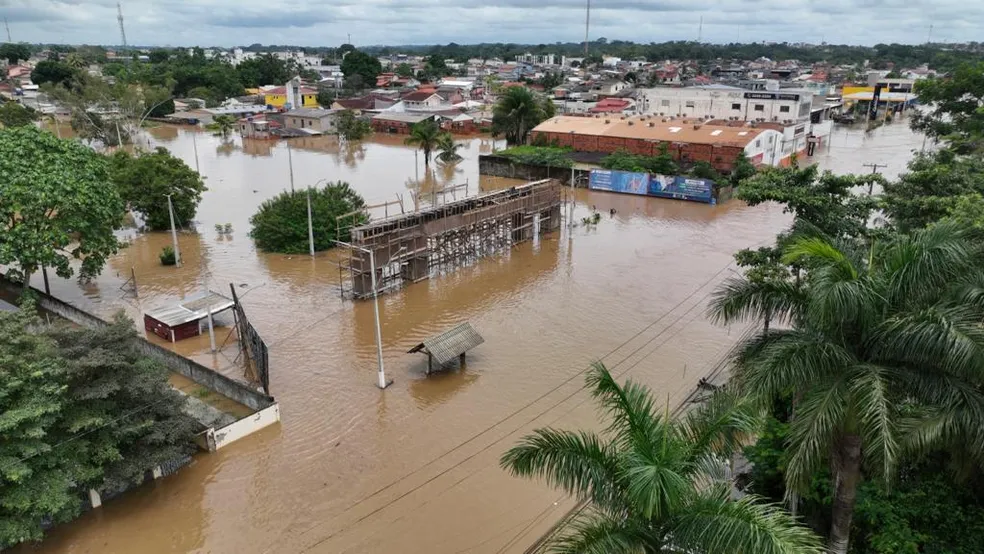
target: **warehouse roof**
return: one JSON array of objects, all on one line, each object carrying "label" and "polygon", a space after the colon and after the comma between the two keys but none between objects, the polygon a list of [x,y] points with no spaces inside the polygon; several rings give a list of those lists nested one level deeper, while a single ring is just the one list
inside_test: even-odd
[{"label": "warehouse roof", "polygon": [[744,147],[768,129],[746,126],[732,126],[708,124],[702,120],[671,118],[663,118],[655,116],[603,117],[588,117],[558,116],[545,121],[533,129],[534,132],[555,133],[570,133],[617,138],[626,138],[668,142],[678,142],[716,145],[720,146],[729,145]]}]

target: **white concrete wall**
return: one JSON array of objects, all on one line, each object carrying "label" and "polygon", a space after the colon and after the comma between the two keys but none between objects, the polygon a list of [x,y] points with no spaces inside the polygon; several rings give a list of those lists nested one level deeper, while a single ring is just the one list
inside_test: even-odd
[{"label": "white concrete wall", "polygon": [[653,113],[674,116],[702,117],[709,116],[716,119],[736,118],[748,121],[763,118],[768,121],[801,120],[809,118],[809,108],[803,108],[804,103],[812,106],[812,99],[801,93],[799,101],[787,100],[744,98],[745,93],[751,91],[680,88],[661,88],[639,89],[644,102],[645,113]]},{"label": "white concrete wall", "polygon": [[215,430],[214,434],[216,451],[236,441],[271,425],[277,424],[280,420],[279,404],[275,403],[270,406],[225,427]]}]

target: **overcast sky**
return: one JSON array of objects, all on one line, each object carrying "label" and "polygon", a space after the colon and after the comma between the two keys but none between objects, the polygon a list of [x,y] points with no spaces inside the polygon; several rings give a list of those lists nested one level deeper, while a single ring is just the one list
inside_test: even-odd
[{"label": "overcast sky", "polygon": [[[530,43],[577,42],[584,40],[585,0],[220,0],[123,0],[126,33],[129,44],[170,46],[229,46],[255,43],[332,46],[351,40],[355,45],[502,42]],[[860,44],[925,42],[933,23],[933,41],[959,42],[984,39],[984,0],[592,0],[590,36],[644,42],[697,39],[700,19],[703,15],[702,39],[708,42],[797,41]],[[82,44],[119,44],[115,0],[0,0],[0,12],[7,18],[13,41]]]}]

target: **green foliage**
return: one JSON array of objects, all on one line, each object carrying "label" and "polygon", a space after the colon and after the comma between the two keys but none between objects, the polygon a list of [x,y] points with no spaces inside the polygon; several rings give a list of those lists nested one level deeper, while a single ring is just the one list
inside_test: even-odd
[{"label": "green foliage", "polygon": [[859,236],[867,234],[867,222],[877,203],[874,199],[853,193],[855,188],[867,185],[872,176],[838,176],[828,171],[821,174],[816,166],[800,168],[794,166],[783,168],[767,168],[744,182],[736,193],[736,197],[753,206],[764,202],[773,201],[783,204],[785,212],[794,214],[798,221],[805,222],[815,227],[823,234],[830,237]]},{"label": "green foliage", "polygon": [[82,261],[78,266],[80,280],[87,280],[98,274],[109,256],[117,252],[119,244],[112,231],[120,227],[125,208],[110,179],[105,158],[75,140],[63,140],[32,126],[0,129],[0,218],[0,264],[15,264],[7,270],[9,276],[22,279],[43,267],[55,267],[59,276],[69,279],[75,272],[70,260]]},{"label": "green foliage", "polygon": [[422,78],[431,81],[435,81],[451,74],[452,72],[448,67],[443,58],[437,55],[431,55],[425,61],[425,66],[421,73]]},{"label": "green foliage", "polygon": [[743,149],[736,158],[734,166],[728,177],[729,184],[734,187],[738,187],[743,181],[752,177],[757,173],[757,169],[748,159]]},{"label": "green foliage", "polygon": [[397,75],[401,77],[406,78],[414,77],[414,69],[410,64],[406,63],[402,63],[397,66],[395,71]]},{"label": "green foliage", "polygon": [[943,221],[955,221],[964,226],[980,231],[984,231],[984,196],[975,193],[956,197],[954,204]]},{"label": "green foliage", "polygon": [[167,266],[173,266],[177,264],[176,252],[172,246],[165,246],[159,254],[159,258],[162,265]]},{"label": "green foliage", "polygon": [[39,115],[36,110],[11,101],[0,104],[0,126],[5,127],[16,127],[28,125],[39,119]]},{"label": "green foliage", "polygon": [[153,49],[148,55],[150,63],[155,64],[159,64],[166,63],[170,58],[171,54],[169,50],[165,49]]},{"label": "green foliage", "polygon": [[159,147],[152,152],[138,152],[135,156],[120,149],[110,157],[110,177],[120,196],[132,209],[143,217],[148,228],[155,230],[170,229],[167,196],[171,195],[175,220],[175,224],[182,227],[187,226],[194,217],[203,192],[207,190],[200,176],[179,158],[175,157],[165,148]]},{"label": "green foliage", "polygon": [[315,249],[321,251],[333,248],[336,240],[348,241],[350,225],[368,222],[368,215],[362,214],[347,222],[341,230],[341,235],[337,237],[337,216],[365,209],[364,199],[346,183],[341,181],[327,184],[324,188],[305,191],[285,192],[263,203],[250,220],[252,229],[250,234],[260,250],[291,254],[307,253],[309,249],[307,219],[307,196],[310,192]]},{"label": "green foliage", "polygon": [[79,513],[81,496],[88,487],[110,492],[141,480],[146,471],[164,462],[182,458],[193,452],[194,423],[180,413],[184,399],[169,387],[167,370],[157,362],[143,357],[136,348],[133,322],[119,316],[109,327],[92,330],[65,325],[51,328],[38,335],[33,306],[29,301],[20,312],[0,315],[0,436],[0,547],[42,538],[42,525],[47,519],[57,523],[69,520]]},{"label": "green foliage", "polygon": [[214,117],[212,123],[207,126],[207,128],[215,133],[215,135],[223,138],[227,138],[231,132],[235,129],[237,120],[232,115],[222,114]]},{"label": "green foliage", "polygon": [[913,111],[911,126],[933,138],[944,141],[957,153],[966,154],[973,152],[984,153],[984,60],[974,63],[964,63],[944,78],[927,79],[917,82],[915,91],[923,105],[930,106],[927,111]]},{"label": "green foliage", "polygon": [[517,163],[523,164],[544,166],[569,168],[573,166],[573,161],[570,156],[571,152],[570,148],[539,146],[527,146],[515,146],[498,152],[499,156],[505,157]]},{"label": "green foliage", "polygon": [[360,141],[373,132],[371,124],[366,120],[356,116],[354,112],[350,110],[345,110],[338,115],[338,120],[336,124],[336,128],[340,136],[349,141]]},{"label": "green foliage", "polygon": [[729,279],[715,297],[711,313],[726,323],[770,317],[788,323],[788,328],[764,331],[742,342],[734,357],[733,384],[767,404],[784,395],[796,394],[795,417],[789,422],[787,486],[803,493],[816,474],[829,464],[837,479],[831,529],[832,539],[848,537],[853,495],[862,475],[891,480],[905,452],[922,453],[938,447],[960,453],[956,460],[979,465],[984,459],[984,393],[983,335],[978,324],[984,316],[981,292],[984,247],[966,230],[953,224],[941,224],[910,236],[900,235],[877,240],[798,237],[785,248],[782,262],[807,268],[802,283],[777,285],[768,296],[744,294],[751,288],[748,277]]},{"label": "green foliage", "polygon": [[9,42],[0,44],[0,59],[5,59],[9,65],[16,65],[20,61],[25,61],[29,59],[31,55],[31,50],[28,44],[20,43],[12,43]]},{"label": "green foliage", "polygon": [[650,173],[662,175],[676,175],[679,171],[678,166],[665,150],[658,156],[647,156],[632,154],[625,150],[618,150],[602,159],[600,165],[605,168],[615,170],[634,172]]},{"label": "green foliage", "polygon": [[883,209],[894,225],[904,232],[924,227],[946,216],[956,205],[960,197],[970,194],[984,194],[984,160],[977,156],[959,156],[948,150],[941,150],[933,153],[917,154],[909,164],[908,169],[897,181],[885,183],[883,197]]},{"label": "green foliage", "polygon": [[330,109],[337,97],[337,92],[328,88],[322,88],[318,90],[317,99],[318,104],[323,108]]},{"label": "green foliage", "polygon": [[378,58],[357,50],[353,50],[346,54],[342,62],[341,69],[347,81],[348,79],[358,76],[362,86],[374,86],[377,77],[382,71],[382,66]]},{"label": "green foliage", "polygon": [[439,135],[436,147],[438,151],[437,159],[441,162],[447,164],[453,164],[463,159],[458,152],[462,145],[455,142],[453,137],[450,133],[444,132]]},{"label": "green foliage", "polygon": [[286,62],[268,53],[262,56],[242,61],[236,68],[240,82],[244,87],[251,88],[267,85],[281,85],[289,80],[291,76]]},{"label": "green foliage", "polygon": [[703,161],[696,161],[688,173],[691,177],[710,180],[720,184],[723,180],[722,177],[709,162]]},{"label": "green foliage", "polygon": [[539,100],[530,90],[524,87],[517,86],[506,89],[493,108],[493,135],[503,134],[510,144],[525,144],[528,135],[533,128],[548,117],[553,106],[552,102]]},{"label": "green foliage", "polygon": [[436,122],[432,119],[428,119],[415,124],[412,126],[410,134],[404,141],[406,145],[415,146],[421,150],[424,156],[425,167],[429,167],[431,159],[432,152],[438,148],[441,131]]},{"label": "green foliage", "polygon": [[48,83],[58,85],[69,86],[77,74],[77,70],[66,63],[48,60],[38,62],[31,74],[31,79],[34,84],[41,85]]},{"label": "green foliage", "polygon": [[731,500],[731,482],[724,474],[722,461],[737,451],[744,439],[759,427],[758,410],[727,392],[718,393],[706,404],[690,410],[684,417],[670,418],[647,388],[632,382],[620,386],[600,362],[589,373],[585,383],[608,420],[604,434],[540,429],[527,436],[501,458],[501,465],[516,476],[539,479],[589,504],[587,510],[573,520],[564,522],[557,536],[550,539],[549,546],[558,552],[609,553],[672,552],[730,553],[735,552],[819,554],[822,550],[816,537],[778,507],[762,504],[753,496]]}]

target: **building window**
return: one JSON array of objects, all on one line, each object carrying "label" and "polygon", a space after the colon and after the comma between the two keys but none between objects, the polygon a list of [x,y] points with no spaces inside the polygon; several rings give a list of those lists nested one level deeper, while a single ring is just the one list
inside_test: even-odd
[{"label": "building window", "polygon": [[766,107],[762,104],[758,104],[754,105],[754,111],[763,112],[764,112],[764,107]]},{"label": "building window", "polygon": [[734,110],[740,111],[741,109],[741,104],[739,103],[732,103],[731,105],[731,109]]},{"label": "building window", "polygon": [[780,106],[780,113],[789,113],[790,111],[790,107],[788,106]]},{"label": "building window", "polygon": [[755,146],[757,147],[755,148],[761,148],[761,140],[756,140]]},{"label": "building window", "polygon": [[693,101],[686,101],[685,103],[685,107],[690,108],[694,108],[695,106],[695,102]]},{"label": "building window", "polygon": [[661,100],[661,101],[660,105],[663,107],[669,107],[670,103],[670,101],[668,100]]}]

